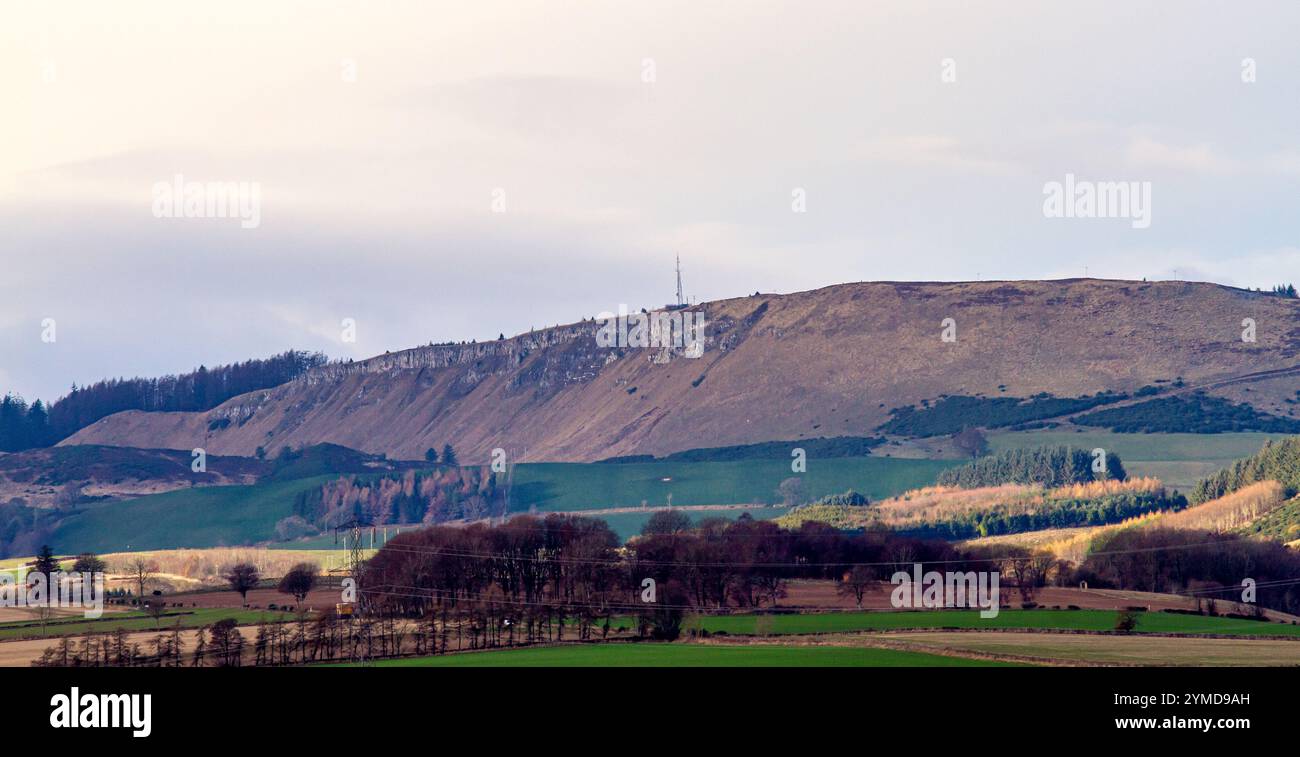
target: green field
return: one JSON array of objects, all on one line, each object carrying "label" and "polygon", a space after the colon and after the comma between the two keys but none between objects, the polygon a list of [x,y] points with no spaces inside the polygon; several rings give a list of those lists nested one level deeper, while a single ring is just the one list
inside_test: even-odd
[{"label": "green field", "polygon": [[179,624],[181,628],[195,628],[209,625],[223,619],[232,618],[241,626],[261,622],[274,622],[294,619],[295,615],[279,612],[217,608],[198,608],[188,609],[176,608],[175,612],[184,614],[164,616],[157,621],[141,612],[107,613],[97,620],[51,621],[43,634],[40,626],[28,621],[0,623],[0,641],[29,638],[53,637],[112,632],[121,629],[128,631],[149,631],[157,629],[164,632]]},{"label": "green field", "polygon": [[[1016,629],[1113,630],[1117,612],[1097,610],[1025,610],[1003,609],[996,618],[982,619],[977,611],[957,610],[890,612],[848,612],[790,615],[760,615],[696,616],[688,619],[684,627],[738,635],[778,635],[887,630],[942,628],[978,629]],[[1136,633],[1195,633],[1235,635],[1279,635],[1300,637],[1300,626],[1279,623],[1159,612],[1139,612]]]},{"label": "green field", "polygon": [[[619,507],[740,504],[771,505],[780,503],[776,490],[781,481],[792,476],[789,459],[691,463],[673,462],[608,464],[554,463],[521,464],[514,470],[513,508],[524,512],[534,507],[538,512],[565,511]],[[807,472],[802,475],[807,497],[814,498],[852,489],[878,500],[933,482],[940,471],[964,462],[957,460],[934,460],[873,457],[809,459]]]},{"label": "green field", "polygon": [[331,475],[246,486],[226,486],[185,489],[97,506],[71,516],[54,532],[49,543],[57,553],[133,551],[187,547],[238,546],[273,539],[275,523],[291,514],[294,495],[335,478]]},{"label": "green field", "polygon": [[1256,454],[1268,439],[1282,439],[1287,435],[1252,432],[1209,434],[1176,433],[1168,434],[1128,434],[1105,431],[1087,431],[1080,433],[1055,430],[989,433],[988,440],[992,452],[1046,446],[1065,445],[1087,449],[1102,448],[1119,455],[1130,476],[1153,476],[1159,478],[1167,485],[1186,493],[1201,479],[1240,459]]},{"label": "green field", "polygon": [[[273,541],[275,523],[290,514],[295,495],[335,478],[332,474],[284,481],[270,481],[254,485],[193,488],[94,506],[68,517],[51,536],[50,545],[60,553],[246,545]],[[752,505],[751,516],[766,519],[782,514],[770,506],[780,503],[776,490],[781,481],[792,476],[788,459],[711,462],[664,462],[613,464],[539,463],[519,464],[514,473],[512,511],[548,512],[650,506]],[[1120,434],[1103,431],[1084,432],[1036,431],[990,434],[991,450],[1062,444],[1086,448],[1101,447],[1121,455],[1131,475],[1157,475],[1170,486],[1186,491],[1200,478],[1258,450],[1271,435],[1259,433],[1195,434]],[[940,472],[962,461],[871,457],[810,459],[802,479],[809,499],[853,489],[877,501],[933,482]],[[617,513],[602,517],[624,538],[639,531],[650,513]],[[285,545],[291,548],[335,546],[329,535]],[[694,521],[707,517],[739,517],[739,509],[689,513]]]},{"label": "green field", "polygon": [[440,656],[383,660],[371,664],[377,667],[945,667],[1004,667],[1006,663],[886,649],[834,647],[731,646],[649,643],[605,643],[464,653]]},{"label": "green field", "polygon": [[[55,531],[49,543],[58,553],[134,551],[188,547],[239,546],[275,540],[275,523],[291,514],[294,496],[336,478],[333,474],[285,481],[271,481],[253,485],[192,488],[94,506],[68,517]],[[512,509],[521,512],[534,508],[540,513],[558,511],[670,504],[678,505],[769,504],[777,502],[776,487],[791,475],[788,461],[747,460],[730,462],[675,462],[632,464],[521,464],[516,468]],[[810,460],[805,478],[807,496],[816,497],[852,488],[878,499],[931,483],[938,472],[958,462],[865,457]],[[624,537],[638,531],[648,514],[611,515],[612,526]],[[311,540],[286,544],[288,548],[334,547],[332,534]],[[738,517],[739,511],[710,513],[723,517]],[[777,512],[759,511],[755,517],[773,517]]]}]

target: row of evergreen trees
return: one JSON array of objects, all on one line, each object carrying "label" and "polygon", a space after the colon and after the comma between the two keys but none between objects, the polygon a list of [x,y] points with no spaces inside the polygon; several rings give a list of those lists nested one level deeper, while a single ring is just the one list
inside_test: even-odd
[{"label": "row of evergreen trees", "polygon": [[1013,512],[1003,507],[965,512],[948,518],[905,529],[904,533],[922,538],[956,540],[1051,529],[1112,524],[1160,510],[1181,510],[1187,505],[1187,499],[1176,493],[1171,496],[1160,490],[1125,492],[1090,498],[1049,499],[1033,511]]},{"label": "row of evergreen trees", "polygon": [[1003,485],[1008,483],[1039,484],[1049,488],[1106,479],[1124,480],[1128,477],[1120,458],[1114,453],[1105,452],[1105,472],[1093,473],[1094,458],[1091,452],[1066,446],[1055,446],[1028,449],[1014,449],[978,459],[960,467],[949,469],[940,474],[937,481],[939,485],[972,488]]},{"label": "row of evergreen trees", "polygon": [[1254,456],[1241,460],[1198,483],[1191,495],[1191,502],[1197,504],[1218,498],[1254,483],[1267,480],[1276,481],[1284,487],[1288,498],[1300,491],[1300,436],[1291,436],[1275,442],[1270,440]]},{"label": "row of evergreen trees", "polygon": [[51,445],[104,417],[125,410],[162,411],[201,411],[210,409],[237,395],[282,384],[310,369],[326,364],[328,358],[322,353],[291,350],[266,359],[256,359],[209,369],[203,366],[190,373],[153,378],[107,379],[85,387],[73,385],[69,394],[48,406],[39,399],[30,404],[10,393],[0,400],[0,451],[13,452]]}]

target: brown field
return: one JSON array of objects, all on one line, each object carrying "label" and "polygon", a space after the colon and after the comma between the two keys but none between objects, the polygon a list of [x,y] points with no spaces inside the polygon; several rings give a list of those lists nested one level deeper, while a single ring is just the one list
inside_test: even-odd
[{"label": "brown field", "polygon": [[[36,621],[40,619],[39,614],[36,610],[24,607],[0,607],[0,623],[4,623],[28,621]],[[83,615],[83,610],[79,608],[52,608],[50,618],[57,619]],[[103,610],[105,614],[124,611],[130,608],[123,606],[105,604]]]},{"label": "brown field", "polygon": [[160,582],[170,585],[176,590],[223,585],[222,573],[233,564],[244,562],[255,565],[263,577],[280,577],[298,562],[309,562],[326,568],[331,560],[338,562],[342,557],[324,550],[273,550],[262,548],[217,548],[179,549],[105,554],[101,556],[109,566],[110,581],[127,572],[125,565],[138,558],[145,558],[157,567]]},{"label": "brown field", "polygon": [[[1133,606],[1143,606],[1153,610],[1172,609],[1196,609],[1196,603],[1192,599],[1175,595],[1143,592],[1097,589],[1081,589],[1073,587],[1042,587],[1035,591],[1034,600],[1041,606],[1049,608],[1056,606],[1064,608],[1072,605],[1085,609],[1118,610]],[[789,609],[856,609],[853,599],[837,595],[835,583],[830,581],[796,580],[789,583],[787,596],[778,602],[777,607]],[[887,582],[880,582],[864,596],[863,609],[878,610],[891,610],[890,593],[895,587]],[[1012,586],[1003,586],[1001,594],[1005,606],[1018,607],[1020,599]]]},{"label": "brown field", "polygon": [[[239,595],[232,591],[197,591],[165,595],[167,601],[181,603],[187,607],[210,608],[241,608],[241,600]],[[282,606],[293,603],[293,598],[270,588],[259,588],[249,592],[247,597],[249,609],[265,609],[271,604]],[[302,606],[314,610],[332,609],[342,600],[339,588],[317,588],[308,594]]]},{"label": "brown field", "polygon": [[[45,649],[55,644],[58,640],[46,639],[31,639],[33,640],[9,641],[0,643],[0,667],[28,667],[33,660],[40,658]],[[155,631],[128,634],[128,643],[137,644],[146,649],[149,643],[160,634]],[[185,650],[192,650],[194,645],[196,630],[184,630],[180,633]],[[81,638],[76,636],[74,642]]]},{"label": "brown field", "polygon": [[[942,653],[1077,664],[1171,666],[1300,666],[1300,641],[1246,639],[1145,637],[1135,636],[1000,632],[996,633],[979,633],[916,632],[866,635],[866,644],[885,642],[902,648]],[[846,635],[843,642],[852,643],[854,638]]]}]

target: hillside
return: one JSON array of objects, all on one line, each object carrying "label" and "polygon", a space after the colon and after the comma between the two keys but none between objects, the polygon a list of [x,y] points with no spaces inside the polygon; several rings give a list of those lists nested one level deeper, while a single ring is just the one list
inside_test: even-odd
[{"label": "hillside", "polygon": [[198,486],[250,484],[271,468],[257,459],[210,456],[205,472],[196,472],[191,469],[192,459],[189,451],[82,445],[32,450],[0,456],[0,502],[20,501],[24,506],[39,507],[71,506],[84,499],[117,499]]},{"label": "hillside", "polygon": [[[453,442],[465,463],[487,462],[489,451],[499,446],[532,460],[587,461],[625,455],[668,454],[682,449],[833,436],[869,436],[891,418],[890,410],[936,401],[941,395],[1074,398],[1111,392],[1131,395],[1156,385],[1168,396],[1196,391],[1250,404],[1259,412],[1295,419],[1300,363],[1300,301],[1204,283],[1066,280],[1045,282],[857,283],[786,295],[761,295],[704,303],[706,341],[702,358],[688,359],[680,351],[598,347],[592,320],[492,342],[415,348],[354,363],[319,367],[282,386],[237,397],[207,412],[123,412],[102,419],[61,443],[207,449],[212,454],[252,455],[255,450],[329,442],[404,459],[420,458],[426,448]],[[939,336],[944,318],[956,319],[958,341],[946,344]],[[1243,317],[1256,320],[1258,343],[1240,341]]]}]

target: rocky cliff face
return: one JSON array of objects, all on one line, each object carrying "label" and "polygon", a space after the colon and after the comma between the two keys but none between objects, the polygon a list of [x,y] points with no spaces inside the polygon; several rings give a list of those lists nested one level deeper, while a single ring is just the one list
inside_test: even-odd
[{"label": "rocky cliff face", "polygon": [[[185,449],[202,446],[212,454],[250,455],[256,450],[330,442],[404,458],[419,458],[427,448],[453,443],[465,462],[483,461],[498,446],[517,459],[590,460],[609,456],[803,437],[870,434],[891,408],[947,394],[1026,396],[1043,391],[1067,397],[1107,390],[1129,391],[1157,380],[1182,380],[1283,415],[1300,382],[1293,373],[1250,378],[1264,371],[1300,367],[1300,302],[1208,284],[1069,280],[1048,282],[859,283],[787,295],[762,295],[708,303],[692,309],[705,315],[703,355],[693,359],[682,346],[600,346],[598,322],[582,322],[486,343],[423,347],[316,369],[281,387],[240,396],[206,413],[121,413],[104,419],[63,442]],[[1242,342],[1242,320],[1255,320],[1257,342]],[[941,339],[946,318],[954,319],[956,342]]]}]

